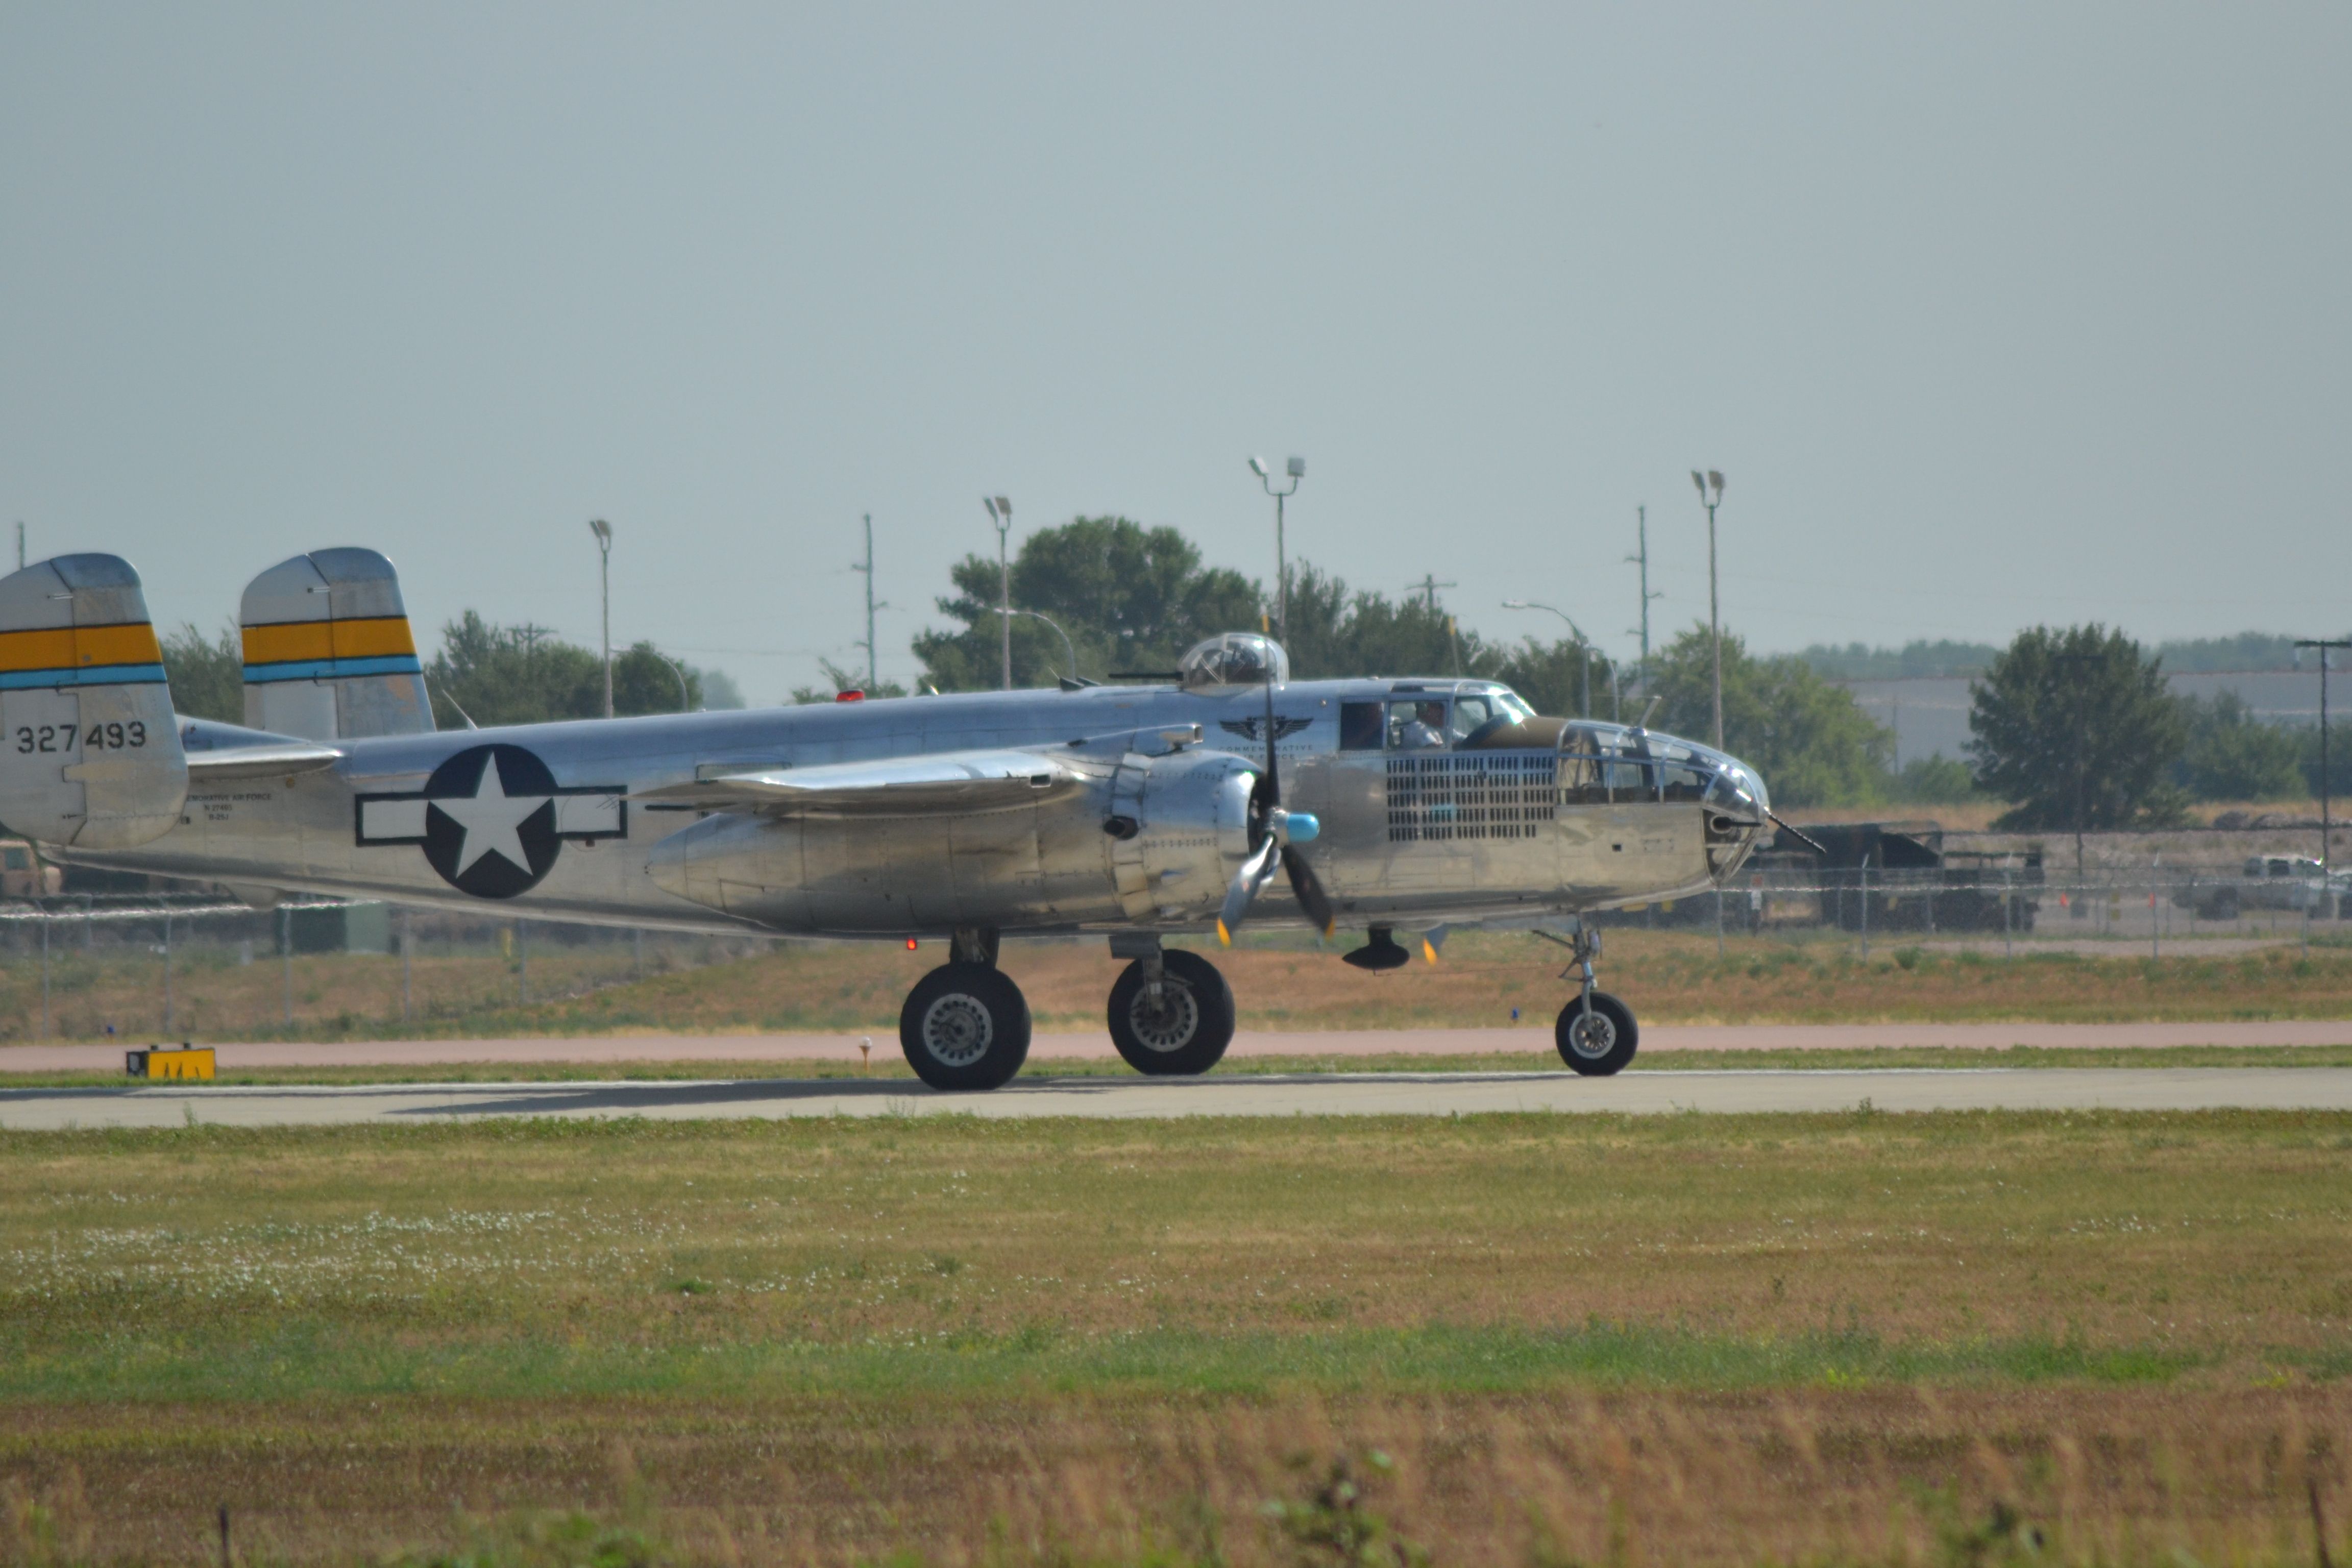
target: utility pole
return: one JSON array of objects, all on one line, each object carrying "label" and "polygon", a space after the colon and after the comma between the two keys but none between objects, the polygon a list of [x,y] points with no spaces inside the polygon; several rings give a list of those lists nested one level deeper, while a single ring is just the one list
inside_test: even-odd
[{"label": "utility pole", "polygon": [[1712,686],[1713,744],[1718,752],[1724,747],[1721,668],[1721,647],[1717,548],[1717,515],[1725,485],[1721,471],[1709,469],[1704,475],[1696,469],[1690,473],[1708,516],[1710,624],[1713,671]]},{"label": "utility pole", "polygon": [[1650,626],[1650,606],[1652,602],[1663,596],[1663,593],[1649,590],[1647,577],[1648,557],[1646,535],[1646,508],[1645,504],[1637,506],[1638,553],[1624,559],[1639,565],[1641,609],[1638,633],[1640,640],[1640,677],[1645,691],[1651,647]]},{"label": "utility pole", "polygon": [[1433,574],[1425,574],[1424,579],[1407,584],[1408,588],[1423,593],[1427,609],[1432,615],[1435,613],[1435,591],[1440,588],[1451,588],[1459,584],[1453,582],[1439,582],[1433,579]]},{"label": "utility pole", "polygon": [[878,658],[876,637],[876,612],[880,605],[875,596],[875,565],[871,515],[864,514],[865,556],[863,564],[853,563],[851,570],[863,574],[865,580],[866,637],[863,645],[869,655],[868,677],[866,689],[870,695],[878,688]]},{"label": "utility pole", "polygon": [[[2085,796],[2087,766],[2086,745],[2088,719],[2083,681],[2074,681],[2069,710],[2074,741],[2074,836],[2076,854],[2076,889],[2074,896],[2074,918],[2084,918],[2083,897],[2085,881],[2084,835],[2086,820]],[[2098,655],[2086,652],[2061,652],[2051,655],[2053,665],[2084,669],[2101,662]]]},{"label": "utility pole", "polygon": [[1011,611],[1009,582],[1009,532],[1013,510],[1008,498],[999,497],[983,497],[984,505],[1000,536],[1001,605],[1000,611],[1002,637],[1003,689],[1012,690]]},{"label": "utility pole", "polygon": [[2332,877],[2331,779],[2329,770],[2329,730],[2328,678],[2330,650],[2352,648],[2352,639],[2297,639],[2296,648],[2313,647],[2318,650],[2320,687],[2320,773],[2323,884],[2326,888]]},{"label": "utility pole", "polygon": [[1289,482],[1287,488],[1277,490],[1274,486],[1268,466],[1262,458],[1252,457],[1248,461],[1250,468],[1260,479],[1266,493],[1276,500],[1277,572],[1277,605],[1276,619],[1279,639],[1287,639],[1287,590],[1286,543],[1285,536],[1285,504],[1288,497],[1297,491],[1306,468],[1303,457],[1294,455],[1287,459],[1286,472]]},{"label": "utility pole", "polygon": [[610,719],[614,716],[613,663],[610,631],[609,599],[609,556],[614,531],[608,521],[601,519],[591,519],[589,525],[600,549],[600,575],[602,589],[602,627],[604,678],[604,717]]}]

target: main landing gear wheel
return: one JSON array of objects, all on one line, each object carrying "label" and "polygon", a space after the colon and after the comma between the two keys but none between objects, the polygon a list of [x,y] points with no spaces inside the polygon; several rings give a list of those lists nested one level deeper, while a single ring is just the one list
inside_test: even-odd
[{"label": "main landing gear wheel", "polygon": [[1632,1011],[1614,996],[1596,991],[1590,994],[1591,1006],[1589,1016],[1582,996],[1570,1000],[1559,1016],[1555,1031],[1557,1048],[1567,1065],[1581,1076],[1611,1076],[1622,1070],[1634,1057],[1638,1042],[1638,1027]]},{"label": "main landing gear wheel", "polygon": [[1161,981],[1156,999],[1150,994],[1148,959],[1131,963],[1115,984],[1109,995],[1108,1022],[1112,1040],[1122,1058],[1139,1072],[1150,1076],[1192,1076],[1206,1072],[1221,1059],[1234,1034],[1235,1018],[1231,989],[1221,973],[1209,962],[1190,951],[1171,950],[1160,954]]},{"label": "main landing gear wheel", "polygon": [[931,971],[910,992],[902,1008],[899,1030],[904,1055],[919,1079],[940,1090],[984,1090],[997,1089],[1013,1078],[1024,1061],[1031,1038],[1031,1017],[1020,988],[992,964],[956,961]]}]

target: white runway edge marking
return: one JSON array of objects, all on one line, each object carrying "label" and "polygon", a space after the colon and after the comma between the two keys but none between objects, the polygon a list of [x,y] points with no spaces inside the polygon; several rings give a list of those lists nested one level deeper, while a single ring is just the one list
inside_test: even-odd
[{"label": "white runway edge marking", "polygon": [[1804,1112],[1969,1110],[2191,1110],[2222,1109],[2352,1111],[2352,1068],[2207,1068],[1740,1070],[1634,1073],[1599,1080],[1563,1073],[1423,1073],[1209,1077],[1184,1080],[1089,1078],[1024,1079],[994,1093],[943,1094],[904,1081],[754,1079],[226,1088],[163,1087],[110,1089],[0,1089],[0,1129],[16,1131],[205,1124],[247,1127],[379,1123],[395,1125],[514,1116],[709,1119],[962,1114],[991,1118],[1076,1117],[1148,1120],[1193,1116],[1432,1115],[1523,1112],[1643,1114]]}]

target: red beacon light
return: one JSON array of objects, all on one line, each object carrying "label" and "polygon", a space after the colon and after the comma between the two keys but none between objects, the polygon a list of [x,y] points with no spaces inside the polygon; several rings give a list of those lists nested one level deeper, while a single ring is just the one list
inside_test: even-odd
[{"label": "red beacon light", "polygon": [[835,700],[837,703],[859,702],[866,700],[866,695],[862,689],[851,689],[837,692]]}]

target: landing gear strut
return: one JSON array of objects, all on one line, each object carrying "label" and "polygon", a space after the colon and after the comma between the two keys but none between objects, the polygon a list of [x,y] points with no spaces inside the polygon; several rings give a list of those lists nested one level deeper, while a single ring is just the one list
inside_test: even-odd
[{"label": "landing gear strut", "polygon": [[1113,956],[1136,956],[1111,988],[1108,1023],[1115,1047],[1130,1066],[1147,1076],[1192,1076],[1206,1072],[1222,1058],[1234,1030],[1234,1006],[1229,984],[1211,963],[1188,950],[1161,951],[1155,936],[1143,942],[1114,941]]},{"label": "landing gear strut", "polygon": [[903,1052],[917,1076],[931,1088],[945,1090],[991,1090],[1012,1079],[1024,1062],[1031,1037],[1031,1016],[1020,989],[996,967],[997,932],[973,927],[954,932],[955,960],[930,972],[911,990],[902,1008],[899,1030]]},{"label": "landing gear strut", "polygon": [[1542,931],[1536,933],[1570,949],[1572,963],[1561,978],[1576,977],[1580,994],[1561,1010],[1555,1026],[1555,1044],[1566,1065],[1581,1076],[1611,1076],[1622,1070],[1634,1057],[1638,1044],[1638,1026],[1630,1009],[1620,999],[1594,989],[1593,962],[1601,952],[1601,935],[1579,918],[1571,939],[1564,940]]}]

